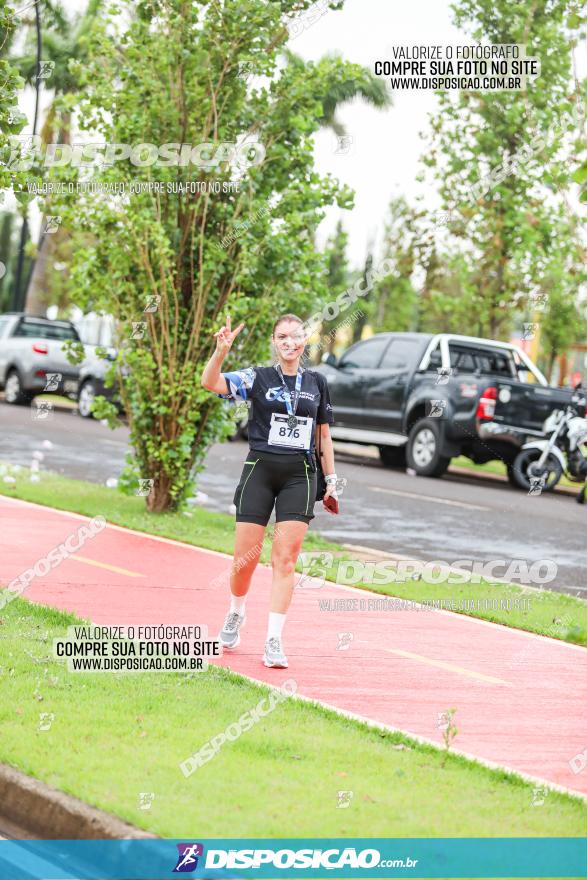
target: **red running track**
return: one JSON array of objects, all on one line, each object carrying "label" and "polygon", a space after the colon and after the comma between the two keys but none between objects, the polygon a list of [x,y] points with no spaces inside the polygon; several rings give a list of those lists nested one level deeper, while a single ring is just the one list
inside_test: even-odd
[{"label": "red running track", "polygon": [[[373,593],[327,583],[320,589],[296,589],[283,636],[290,665],[288,670],[266,669],[261,661],[269,603],[270,569],[258,566],[247,604],[247,620],[240,647],[218,662],[253,679],[277,685],[287,678],[295,678],[299,695],[436,743],[442,743],[438,714],[454,706],[459,731],[455,751],[496,764],[587,796],[587,769],[573,774],[569,761],[587,748],[587,649],[445,611],[367,610]],[[110,524],[72,556],[42,577],[35,577],[24,594],[25,598],[78,614],[100,624],[208,624],[211,637],[216,635],[228,606],[227,584],[210,585],[215,577],[228,574],[231,557]],[[87,518],[0,495],[0,584],[5,585],[72,534]],[[366,610],[321,611],[318,603],[330,600],[363,600]],[[354,635],[348,649],[338,649],[340,632]]]}]

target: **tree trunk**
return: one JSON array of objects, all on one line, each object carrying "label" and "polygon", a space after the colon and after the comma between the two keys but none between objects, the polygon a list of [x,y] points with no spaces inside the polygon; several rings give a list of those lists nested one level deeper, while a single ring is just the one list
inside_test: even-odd
[{"label": "tree trunk", "polygon": [[[25,311],[29,314],[35,314],[44,315],[49,304],[45,299],[48,292],[47,277],[47,268],[50,264],[51,256],[55,248],[55,237],[58,233],[48,234],[41,231],[36,258],[34,259],[31,276],[27,288],[25,306]],[[45,227],[47,217],[43,216],[41,230]]]},{"label": "tree trunk", "polygon": [[172,482],[168,475],[163,474],[154,478],[153,487],[146,499],[146,506],[149,511],[155,513],[161,513],[167,511],[171,511],[176,507],[175,502],[170,493]]},{"label": "tree trunk", "polygon": [[556,351],[551,351],[548,361],[546,376],[549,385],[551,384],[553,371],[557,356]]},{"label": "tree trunk", "polygon": [[329,334],[328,339],[328,341],[327,350],[329,354],[334,354],[334,350],[336,342],[336,333],[334,334]]},{"label": "tree trunk", "polygon": [[0,259],[4,261],[0,266],[0,311],[9,311],[9,291],[11,280],[10,261],[8,256],[11,252],[12,231],[13,223],[13,214],[7,212],[1,215],[0,228]]},{"label": "tree trunk", "polygon": [[[45,314],[47,306],[51,304],[51,293],[48,288],[47,277],[47,267],[52,265],[59,240],[63,238],[65,234],[63,228],[59,225],[54,233],[44,232],[48,218],[43,214],[41,222],[41,229],[36,258],[34,260],[31,274],[28,283],[25,301],[25,311],[29,314]],[[57,143],[70,144],[70,130],[71,114],[67,112],[61,116],[57,133]],[[55,116],[55,112],[52,105],[46,125],[43,130],[43,138],[51,138]]]}]

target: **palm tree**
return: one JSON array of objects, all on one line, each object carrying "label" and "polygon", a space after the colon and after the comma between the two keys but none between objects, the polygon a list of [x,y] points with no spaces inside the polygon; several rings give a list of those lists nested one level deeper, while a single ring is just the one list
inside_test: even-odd
[{"label": "palm tree", "polygon": [[[20,295],[25,268],[30,262],[30,257],[24,253],[29,236],[28,227],[28,205],[25,201],[22,210],[22,220],[19,235],[19,245],[15,255],[11,255],[11,261],[15,270],[7,272],[12,288],[12,304],[15,309],[21,308]],[[3,75],[18,73],[16,65],[12,64],[11,51],[17,31],[16,19],[9,15],[10,26],[3,29],[3,37],[0,46],[0,58],[2,59]],[[34,23],[36,36],[36,53],[35,57],[36,69],[39,69],[41,53],[41,36],[40,13],[38,3],[33,4],[32,19],[20,18],[20,24],[29,24]],[[37,76],[35,86],[35,105],[32,134],[36,134],[38,117],[40,84]],[[4,221],[3,236],[3,244],[11,244],[12,230],[12,216],[7,216]],[[1,251],[8,256],[9,250]]]},{"label": "palm tree", "polygon": [[[321,97],[323,113],[320,121],[322,128],[328,129],[341,139],[346,133],[345,127],[336,117],[337,110],[346,103],[360,97],[364,102],[377,109],[386,109],[392,105],[392,98],[385,82],[371,73],[369,69],[355,65],[359,75],[351,81],[337,78],[330,81],[329,87]],[[287,64],[303,70],[307,63],[297,54],[286,48],[283,53]],[[353,342],[359,340],[366,322],[365,315],[353,325]],[[363,276],[371,267],[373,262],[372,245],[369,244]],[[326,57],[336,62],[343,59],[338,53],[329,53]],[[335,344],[335,337],[331,337],[327,349],[332,352]],[[341,233],[340,220],[336,235]],[[345,241],[342,245],[344,258]]]},{"label": "palm tree", "polygon": [[[337,110],[344,104],[359,97],[366,103],[378,109],[385,109],[391,106],[392,100],[384,80],[376,76],[367,68],[356,65],[357,69],[361,73],[361,77],[352,81],[346,80],[336,80],[331,82],[327,91],[321,97],[323,108],[323,115],[321,119],[322,127],[330,129],[339,137],[344,135],[346,131],[343,125],[336,117]],[[286,47],[283,53],[287,63],[299,69],[304,69],[307,63],[304,59]],[[325,57],[342,62],[342,56],[338,53],[328,53]]]},{"label": "palm tree", "polygon": [[[72,20],[68,19],[61,6],[45,1],[48,12],[48,27],[42,29],[43,63],[49,76],[42,80],[53,93],[52,102],[47,112],[41,131],[41,139],[43,146],[50,143],[70,144],[71,112],[64,108],[61,100],[65,95],[77,93],[79,89],[76,75],[70,71],[69,64],[70,58],[83,62],[87,54],[86,38],[95,19],[103,9],[104,0],[90,0],[84,13],[76,15]],[[47,304],[44,300],[46,296],[48,267],[54,262],[55,255],[67,234],[60,226],[55,233],[45,232],[45,218],[43,218],[38,246],[29,277],[26,295],[26,311],[34,314],[42,310]],[[38,87],[40,79],[38,57],[31,44],[26,51],[11,61],[28,84]]]},{"label": "palm tree", "polygon": [[6,311],[10,309],[13,303],[11,302],[10,291],[14,281],[14,275],[15,261],[13,249],[14,225],[15,213],[4,211],[0,213],[0,255],[2,255],[2,262],[0,265],[0,312]]},{"label": "palm tree", "polygon": [[[41,132],[42,144],[54,142],[66,144],[70,143],[71,113],[61,107],[60,99],[63,95],[76,93],[79,89],[76,77],[69,69],[69,59],[74,58],[82,62],[87,53],[85,38],[104,6],[104,0],[90,0],[86,12],[69,21],[60,6],[44,0],[51,13],[51,26],[43,30],[43,61],[52,62],[53,69],[46,83],[53,91],[53,101],[47,113]],[[336,119],[336,111],[343,104],[358,97],[375,108],[382,109],[391,106],[391,98],[384,82],[368,69],[355,65],[359,74],[353,81],[332,79],[322,98],[323,112],[321,126],[331,130],[339,137],[345,134],[344,126]],[[48,288],[48,269],[53,263],[67,233],[61,227],[53,234],[44,233],[44,217],[40,238],[27,289],[26,310],[32,313],[37,312],[45,305],[44,301]],[[37,59],[35,54],[31,51],[20,56],[15,65],[28,83],[34,84],[37,77]],[[304,68],[307,62],[287,48],[283,52],[287,64]],[[326,56],[334,60],[340,59],[340,55],[333,54]]]}]

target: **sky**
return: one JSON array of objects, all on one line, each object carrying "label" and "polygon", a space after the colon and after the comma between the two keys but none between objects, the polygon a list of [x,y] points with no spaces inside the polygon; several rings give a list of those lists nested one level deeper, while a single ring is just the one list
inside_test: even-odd
[{"label": "sky", "polygon": [[[390,198],[403,193],[411,202],[418,193],[424,197],[423,206],[434,211],[439,205],[434,192],[424,190],[415,178],[421,169],[420,158],[425,148],[419,133],[427,129],[429,115],[437,108],[437,99],[432,91],[399,91],[394,93],[392,107],[380,111],[359,101],[345,105],[337,114],[352,141],[347,152],[341,152],[334,133],[321,131],[315,137],[315,161],[318,172],[332,174],[355,191],[355,208],[351,211],[341,211],[337,206],[329,208],[318,232],[318,242],[321,247],[341,216],[349,238],[348,256],[353,269],[363,265],[369,242],[380,243]],[[372,67],[376,60],[391,59],[391,45],[440,45],[471,43],[470,38],[452,24],[449,0],[347,0],[342,11],[328,11],[290,41],[290,48],[307,60],[316,60],[329,52],[338,51],[346,60]],[[87,0],[64,0],[65,8],[71,12],[84,10]],[[580,75],[587,75],[587,48],[578,57]],[[30,99],[20,105],[32,117]]]},{"label": "sky", "polygon": [[[331,233],[340,216],[349,235],[349,259],[354,268],[363,265],[370,239],[380,240],[390,199],[403,193],[410,201],[421,189],[415,178],[421,168],[418,161],[425,147],[419,134],[427,128],[428,115],[437,109],[437,99],[432,91],[396,91],[390,108],[380,111],[360,101],[344,106],[337,115],[354,141],[347,155],[334,153],[337,144],[335,136],[327,131],[317,133],[315,152],[318,171],[332,173],[355,191],[355,208],[351,211],[341,211],[336,207],[329,210],[319,230],[323,237]],[[316,60],[331,51],[340,51],[345,59],[372,68],[376,60],[391,59],[391,45],[431,45],[467,42],[460,31],[452,25],[449,4],[446,0],[349,0],[342,11],[328,13],[291,42],[291,48],[306,59]],[[431,209],[438,207],[434,195],[429,194],[424,203]]]}]

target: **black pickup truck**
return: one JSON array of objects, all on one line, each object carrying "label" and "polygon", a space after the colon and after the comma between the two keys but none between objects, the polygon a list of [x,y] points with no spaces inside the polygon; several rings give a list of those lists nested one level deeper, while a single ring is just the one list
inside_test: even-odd
[{"label": "black pickup truck", "polygon": [[456,335],[389,332],[378,334],[354,344],[338,360],[330,354],[317,369],[327,377],[334,412],[333,439],[378,446],[382,463],[389,467],[406,465],[421,475],[439,477],[445,472],[452,458],[463,454],[477,464],[498,459],[504,460],[511,480],[511,466],[522,444],[534,436],[542,436],[542,424],[553,409],[563,407],[570,399],[573,391],[549,386],[544,376],[522,350],[511,344],[481,338]]}]

